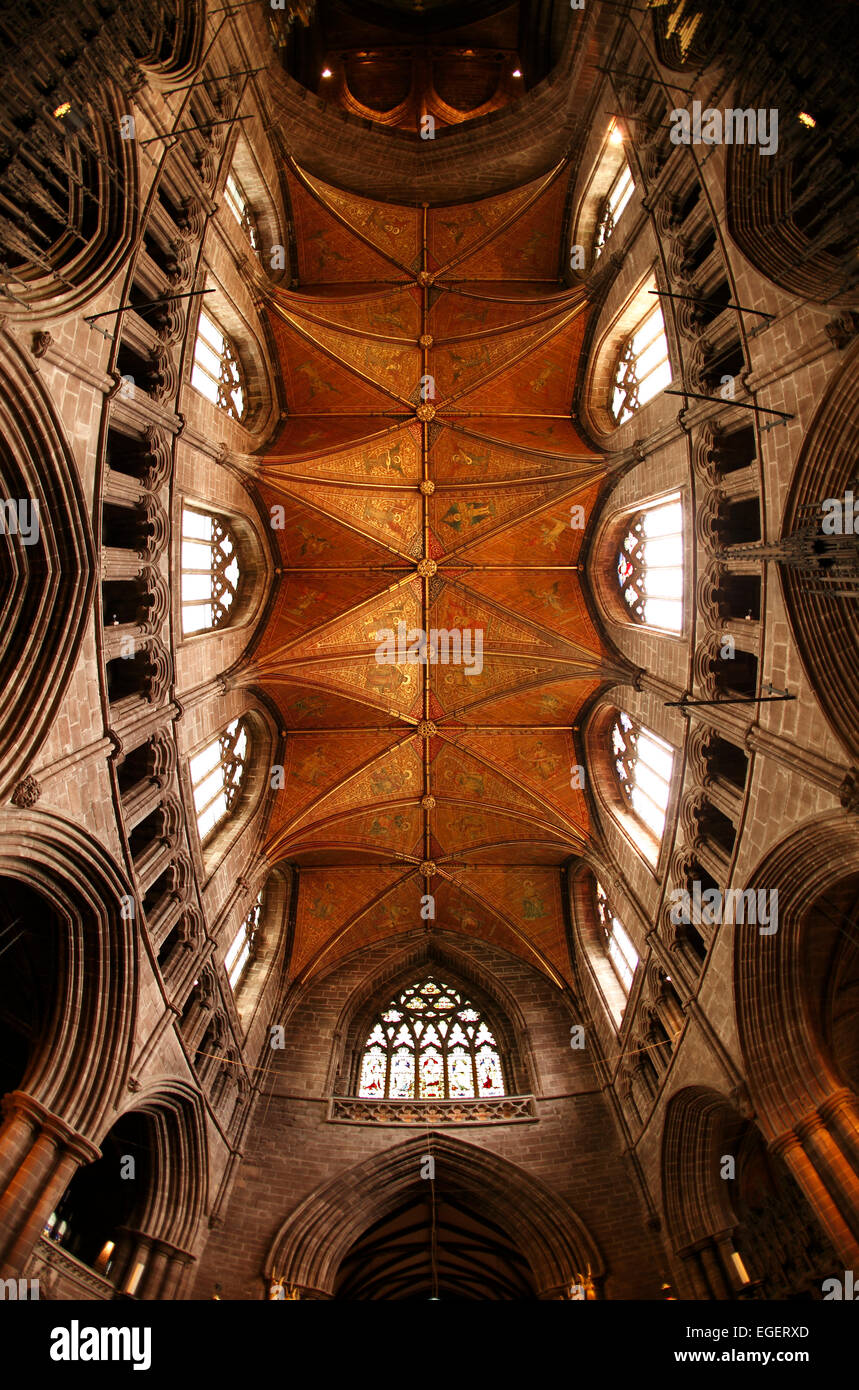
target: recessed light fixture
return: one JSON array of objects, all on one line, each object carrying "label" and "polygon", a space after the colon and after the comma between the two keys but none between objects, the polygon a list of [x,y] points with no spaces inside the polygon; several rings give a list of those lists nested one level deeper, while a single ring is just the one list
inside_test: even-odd
[{"label": "recessed light fixture", "polygon": [[53,112],[53,116],[58,119],[64,118],[71,111],[71,103],[67,101],[57,107]]},{"label": "recessed light fixture", "polygon": [[614,121],[609,131],[609,142],[614,145],[622,144],[624,137],[622,130]]},{"label": "recessed light fixture", "polygon": [[816,120],[811,114],[805,111],[800,111],[798,114],[798,118],[801,123],[808,128],[814,128],[816,125]]},{"label": "recessed light fixture", "polygon": [[333,74],[330,68],[327,67],[323,69],[321,74],[322,78],[330,78]]},{"label": "recessed light fixture", "polygon": [[513,78],[521,78],[522,74],[521,70],[517,68],[512,73]]}]

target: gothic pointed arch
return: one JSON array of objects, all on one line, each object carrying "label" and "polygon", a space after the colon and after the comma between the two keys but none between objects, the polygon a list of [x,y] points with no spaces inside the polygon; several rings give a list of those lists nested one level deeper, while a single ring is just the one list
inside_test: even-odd
[{"label": "gothic pointed arch", "polygon": [[[25,1072],[18,1085],[47,1110],[61,1113],[65,1123],[85,1133],[93,1131],[122,1096],[127,1075],[137,1000],[138,937],[135,922],[134,895],[107,851],[88,834],[55,813],[6,809],[0,812],[0,875],[23,885],[49,902],[56,922],[55,978],[45,983],[51,993],[43,1001],[42,1025],[34,1036]],[[26,856],[15,851],[19,843],[27,846]]]},{"label": "gothic pointed arch", "polygon": [[375,1017],[393,995],[429,975],[443,976],[477,1003],[491,1018],[507,1063],[509,1079],[508,1094],[538,1093],[539,1084],[526,1025],[520,1008],[514,996],[498,977],[479,965],[447,940],[427,942],[425,935],[416,942],[403,945],[378,966],[373,975],[356,986],[343,1008],[337,1023],[326,1088],[342,1095],[356,1094],[363,1051]]},{"label": "gothic pointed arch", "polygon": [[208,1158],[203,1107],[199,1094],[186,1082],[177,1081],[145,1088],[117,1115],[99,1141],[100,1153],[92,1162],[79,1167],[48,1218],[46,1229],[50,1244],[41,1240],[35,1255],[49,1269],[56,1250],[66,1251],[82,1264],[97,1271],[123,1292],[143,1299],[168,1298],[192,1263],[191,1250],[206,1202]]},{"label": "gothic pointed arch", "polygon": [[[855,676],[859,655],[855,617],[859,579],[855,517],[859,516],[855,440],[859,424],[859,344],[852,344],[816,410],[798,455],[775,556],[785,601],[806,674],[831,726],[853,759],[859,758],[859,700]],[[739,547],[752,556],[758,546]]]},{"label": "gothic pointed arch", "polygon": [[[857,902],[859,898],[859,837],[851,817],[833,813],[786,836],[756,867],[748,882],[777,909],[777,929],[761,930],[755,924],[734,927],[734,973],[738,1030],[750,1092],[764,1136],[784,1153],[803,1189],[819,1203],[825,1191],[824,1219],[834,1245],[854,1258],[859,1246],[859,1152],[854,1141],[859,1117],[859,1072],[856,1065],[853,1003],[859,971],[855,949]],[[810,1160],[820,1153],[828,1155],[822,1176],[817,1174]]]},{"label": "gothic pointed arch", "polygon": [[[674,1094],[667,1105],[662,1140],[661,1168],[667,1232],[691,1296],[729,1301],[752,1287],[760,1298],[814,1298],[823,1279],[837,1266],[838,1255],[780,1155],[768,1150],[758,1128],[733,1099],[709,1087],[689,1086]],[[778,1229],[780,1245],[773,1238]]]},{"label": "gothic pointed arch", "polygon": [[17,338],[4,332],[0,384],[0,479],[3,500],[0,533],[0,574],[4,579],[3,615],[4,645],[0,670],[0,797],[7,797],[32,760],[50,728],[79,653],[94,583],[93,541],[75,460],[42,378],[32,373]]},{"label": "gothic pointed arch", "polygon": [[[435,1135],[431,1138],[437,1185],[450,1183],[466,1196],[477,1212],[498,1223],[511,1234],[530,1265],[539,1298],[558,1298],[587,1268],[599,1284],[606,1269],[591,1234],[564,1200],[547,1186],[507,1160],[446,1135]],[[339,1267],[352,1246],[372,1223],[393,1212],[420,1181],[421,1156],[428,1150],[425,1135],[393,1147],[353,1167],[312,1193],[284,1222],[271,1245],[265,1263],[265,1278],[275,1277],[315,1298],[332,1297]]]}]

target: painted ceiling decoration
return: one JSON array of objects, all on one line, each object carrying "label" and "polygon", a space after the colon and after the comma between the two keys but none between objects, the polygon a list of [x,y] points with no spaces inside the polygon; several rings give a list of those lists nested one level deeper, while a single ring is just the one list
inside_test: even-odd
[{"label": "painted ceiling decoration", "polygon": [[[282,568],[266,628],[241,679],[263,690],[279,711],[286,738],[285,787],[277,794],[266,847],[272,861],[298,865],[300,881],[290,973],[304,978],[358,948],[415,927],[481,937],[531,961],[557,982],[571,979],[561,897],[562,866],[589,838],[588,810],[570,772],[576,761],[572,731],[586,702],[619,672],[591,620],[578,566],[582,532],[571,524],[573,506],[592,509],[605,468],[570,420],[570,407],[587,312],[582,290],[559,289],[558,259],[569,170],[563,166],[522,188],[472,204],[430,208],[382,204],[332,188],[293,165],[287,170],[298,254],[297,286],[273,292],[269,311],[290,411],[272,451],[250,465],[273,523]],[[441,633],[437,660],[410,662],[404,641],[416,630]],[[420,916],[426,894],[434,898],[435,919]]]}]

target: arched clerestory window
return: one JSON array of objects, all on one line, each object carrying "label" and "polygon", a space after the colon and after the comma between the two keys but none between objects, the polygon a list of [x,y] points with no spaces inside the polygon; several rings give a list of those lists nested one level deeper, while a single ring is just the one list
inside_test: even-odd
[{"label": "arched clerestory window", "polygon": [[[638,821],[642,823],[658,845],[664,830],[673,766],[673,752],[668,744],[638,723],[626,711],[619,711],[611,729],[611,748],[618,785],[623,799]],[[650,848],[641,843],[640,848]]]},{"label": "arched clerestory window", "polygon": [[248,766],[250,743],[246,726],[241,719],[234,719],[217,737],[189,760],[197,824],[201,843],[205,842],[219,824],[235,810]]},{"label": "arched clerestory window", "polygon": [[210,401],[235,419],[241,421],[246,414],[246,398],[243,377],[238,357],[229,338],[204,309],[199,316],[191,381],[193,386]]},{"label": "arched clerestory window", "polygon": [[261,889],[254,903],[243,921],[226,954],[224,963],[231,989],[235,993],[238,989],[251,959],[255,941],[259,928],[262,909],[263,893]]},{"label": "arched clerestory window", "polygon": [[597,913],[604,937],[607,953],[625,996],[629,995],[636,969],[639,963],[639,956],[622,922],[613,910],[606,891],[601,883],[597,880],[595,886],[595,893]]},{"label": "arched clerestory window", "polygon": [[224,518],[184,506],[182,513],[181,591],[183,636],[224,626],[228,622],[238,589],[240,574],[235,538]]},{"label": "arched clerestory window", "polygon": [[507,1092],[499,1048],[492,1029],[477,1007],[457,990],[431,975],[403,989],[376,1018],[363,1049],[358,1086],[358,1096],[381,1099],[460,1099],[504,1096]]},{"label": "arched clerestory window", "polygon": [[247,238],[253,250],[259,255],[259,246],[254,217],[246,194],[235,172],[231,170],[227,178],[224,191],[226,204]]},{"label": "arched clerestory window", "polygon": [[612,234],[622,213],[633,194],[635,185],[629,165],[624,159],[604,200],[597,223],[594,240],[594,258],[599,256]]},{"label": "arched clerestory window", "polygon": [[679,496],[675,494],[639,512],[631,518],[621,538],[616,568],[617,579],[623,599],[631,618],[640,623],[674,632],[681,632],[683,617],[683,559],[682,506]]},{"label": "arched clerestory window", "polygon": [[616,424],[623,424],[639,409],[651,400],[671,381],[672,375],[663,315],[660,305],[656,302],[623,344],[615,369],[611,402],[611,414]]}]

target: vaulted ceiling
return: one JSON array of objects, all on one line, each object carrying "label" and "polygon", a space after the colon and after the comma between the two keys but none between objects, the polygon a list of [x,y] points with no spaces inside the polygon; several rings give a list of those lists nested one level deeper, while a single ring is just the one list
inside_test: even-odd
[{"label": "vaulted ceiling", "polygon": [[439,126],[467,121],[508,104],[549,74],[562,53],[570,25],[583,18],[564,0],[317,0],[312,4],[305,2],[273,16],[274,29],[282,28],[279,44],[285,68],[303,85],[353,114],[393,127],[418,130],[421,117],[429,112]]},{"label": "vaulted ceiling", "polygon": [[[564,165],[526,186],[482,201],[432,208],[378,203],[324,184],[293,165],[287,172],[297,247],[298,285],[276,292],[269,308],[290,414],[269,454],[254,463],[257,485],[274,519],[282,566],[267,624],[242,677],[276,703],[286,737],[285,787],[277,793],[268,838],[269,857],[299,866],[299,889],[290,973],[305,977],[359,947],[417,927],[484,938],[526,958],[559,983],[570,976],[560,869],[589,839],[586,797],[573,783],[573,732],[583,706],[616,671],[591,618],[578,565],[583,531],[571,525],[571,508],[592,509],[604,467],[571,422],[570,409],[588,307],[581,291],[562,288],[558,273],[568,170]],[[483,666],[377,661],[378,642],[402,623],[409,629],[482,631]],[[434,897],[435,919],[420,914],[426,894]]]}]

